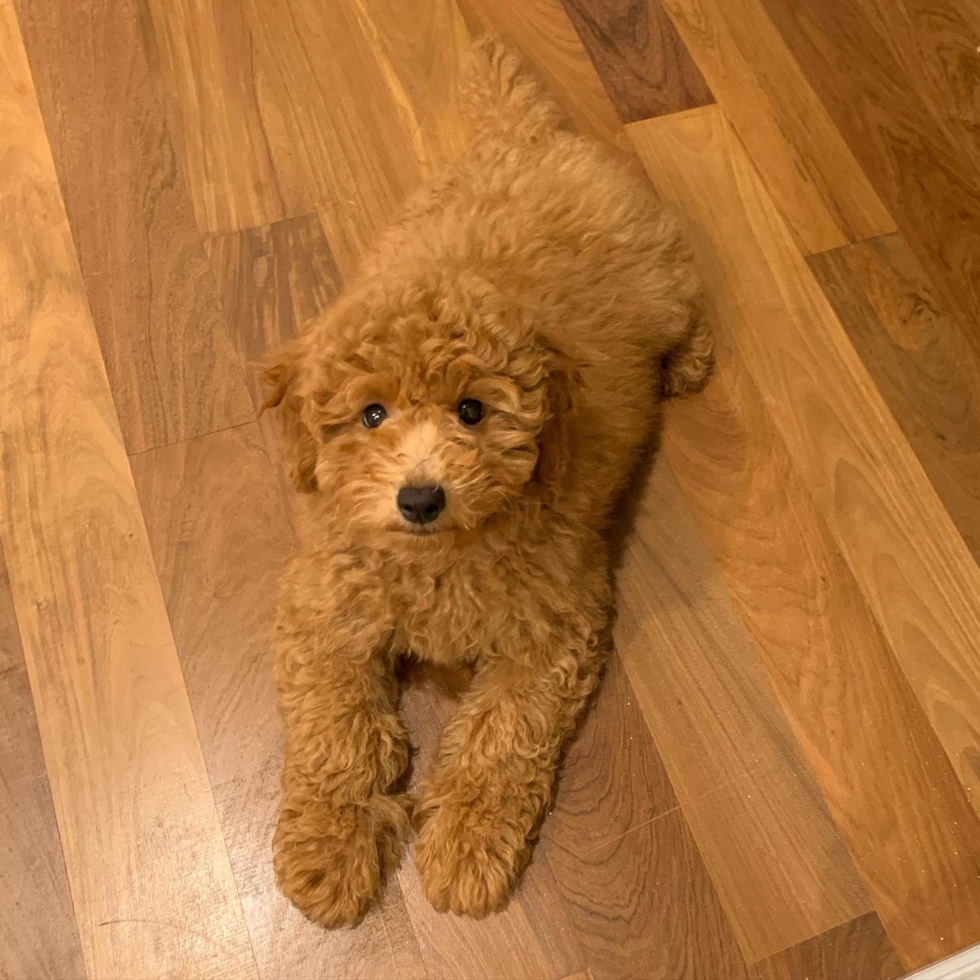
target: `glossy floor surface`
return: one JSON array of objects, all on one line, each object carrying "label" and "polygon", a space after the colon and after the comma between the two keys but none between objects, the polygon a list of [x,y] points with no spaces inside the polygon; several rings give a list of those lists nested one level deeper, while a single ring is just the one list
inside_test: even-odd
[{"label": "glossy floor surface", "polygon": [[[0,977],[731,978],[891,978],[980,940],[980,7],[968,0],[171,0],[0,0]],[[618,574],[617,652],[597,702],[572,747],[531,868],[506,912],[478,923],[437,914],[423,901],[410,855],[359,928],[327,933],[305,922],[275,891],[269,854],[282,749],[266,638],[277,564],[294,546],[293,508],[266,421],[257,422],[253,358],[329,304],[401,199],[466,144],[452,93],[469,40],[489,29],[512,38],[556,90],[579,126],[627,156],[684,215],[708,281],[719,348],[718,374],[703,396],[671,405],[662,451],[640,501]],[[449,707],[444,690],[418,681],[405,693],[403,711],[423,756]]]}]

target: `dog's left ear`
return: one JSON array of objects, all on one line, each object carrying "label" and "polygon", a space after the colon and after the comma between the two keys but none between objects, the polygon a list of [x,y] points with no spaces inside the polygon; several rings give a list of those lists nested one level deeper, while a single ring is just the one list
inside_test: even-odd
[{"label": "dog's left ear", "polygon": [[545,422],[538,437],[539,455],[535,477],[546,496],[557,496],[572,453],[572,421],[578,408],[583,379],[578,367],[570,357],[558,351],[550,350],[546,353],[547,374],[545,384]]},{"label": "dog's left ear", "polygon": [[281,432],[282,449],[293,485],[299,492],[314,493],[318,490],[315,472],[317,457],[317,443],[304,418],[305,397],[300,390],[306,347],[305,338],[300,337],[272,352],[265,360],[261,375],[268,394],[260,409],[260,414],[270,408],[278,409]]}]

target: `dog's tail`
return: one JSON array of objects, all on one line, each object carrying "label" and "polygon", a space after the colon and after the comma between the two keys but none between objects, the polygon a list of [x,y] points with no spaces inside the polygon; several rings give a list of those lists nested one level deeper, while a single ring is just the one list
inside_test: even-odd
[{"label": "dog's tail", "polygon": [[470,123],[476,137],[506,136],[532,142],[561,126],[567,119],[566,113],[544,85],[527,66],[519,53],[495,37],[487,36],[475,43],[460,81],[459,94],[461,110]]}]

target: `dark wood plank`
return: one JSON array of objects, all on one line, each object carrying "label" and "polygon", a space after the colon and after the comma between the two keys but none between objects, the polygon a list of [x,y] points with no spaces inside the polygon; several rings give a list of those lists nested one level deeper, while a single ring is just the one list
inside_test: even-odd
[{"label": "dark wood plank", "polygon": [[974,349],[980,352],[980,169],[976,152],[966,152],[964,128],[939,109],[946,99],[917,60],[910,60],[909,38],[917,29],[908,23],[906,5],[879,5],[872,0],[824,0],[802,4],[793,0],[763,0],[766,7],[814,87],[929,276],[961,322]]},{"label": "dark wood plank", "polygon": [[594,978],[737,978],[745,975],[745,962],[682,812],[621,662],[613,655],[595,703],[568,752],[553,810],[543,825],[537,860],[546,861],[561,891],[572,925]]},{"label": "dark wood plank", "polygon": [[889,236],[809,258],[810,264],[866,367],[975,558],[980,559],[980,361],[902,236]]},{"label": "dark wood plank", "polygon": [[3,709],[0,713],[0,977],[63,980],[86,977],[31,693],[5,562],[0,547],[0,685],[3,691]]},{"label": "dark wood plank", "polygon": [[606,90],[622,121],[626,123],[709,104],[715,101],[710,89],[659,0],[563,0],[563,5],[583,42]]},{"label": "dark wood plank", "polygon": [[904,968],[877,915],[870,913],[775,955],[755,965],[755,970],[760,980],[842,980],[847,977],[862,980],[892,980],[904,974]]},{"label": "dark wood plank", "polygon": [[127,449],[131,453],[246,421],[253,416],[239,362],[231,345],[182,172],[168,134],[165,116],[145,60],[132,3],[50,3],[39,0],[17,0],[16,4],[87,293]]},{"label": "dark wood plank", "polygon": [[271,349],[295,336],[307,323],[330,305],[341,290],[341,279],[317,214],[312,213],[239,232],[212,236],[207,239],[206,246],[228,321],[233,343],[245,364],[247,381],[256,409],[264,400],[258,380],[258,362]]}]

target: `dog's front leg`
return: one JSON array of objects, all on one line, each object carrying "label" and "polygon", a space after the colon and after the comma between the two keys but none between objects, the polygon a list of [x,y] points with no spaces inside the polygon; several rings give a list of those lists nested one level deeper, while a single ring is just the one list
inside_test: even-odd
[{"label": "dog's front leg", "polygon": [[458,713],[444,730],[435,764],[425,783],[415,812],[421,828],[416,847],[416,861],[426,896],[437,910],[480,916],[499,908],[505,901],[513,883],[530,856],[532,836],[550,796],[562,746],[598,680],[605,648],[602,623],[584,633],[555,637],[555,646],[531,652],[525,647],[503,654],[479,669]]},{"label": "dog's front leg", "polygon": [[387,792],[407,766],[409,750],[408,736],[394,709],[397,692],[385,635],[378,627],[365,622],[352,622],[349,613],[305,610],[287,596],[280,612],[276,651],[279,704],[285,727],[285,764],[282,777],[282,804],[274,839],[274,864],[279,887],[308,918],[330,927],[356,921],[379,892],[385,865],[396,860],[407,826],[405,800]]}]

